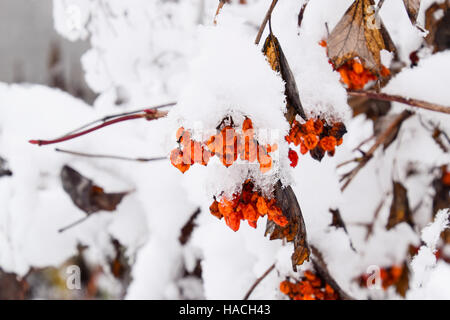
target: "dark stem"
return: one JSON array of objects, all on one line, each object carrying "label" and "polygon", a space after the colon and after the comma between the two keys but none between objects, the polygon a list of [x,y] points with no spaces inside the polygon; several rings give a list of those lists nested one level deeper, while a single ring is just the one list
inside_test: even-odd
[{"label": "dark stem", "polygon": [[131,161],[144,162],[163,160],[167,159],[167,157],[163,157],[145,158],[141,157],[137,158],[133,158],[129,157],[112,155],[97,154],[93,154],[81,152],[66,150],[55,148],[55,151],[72,155],[85,157],[96,158],[112,159],[119,160]]},{"label": "dark stem", "polygon": [[260,41],[266,25],[268,21],[271,16],[272,12],[276,5],[278,1],[279,0],[272,0],[271,6],[269,8],[259,29],[257,36],[255,40],[255,44],[258,45]]},{"label": "dark stem", "polygon": [[88,219],[91,216],[89,215],[88,215],[84,217],[58,230],[59,233],[61,233],[81,223]]},{"label": "dark stem", "polygon": [[244,297],[243,300],[248,300],[250,296],[254,290],[259,284],[270,272],[274,270],[275,267],[275,263],[274,263],[266,270],[262,276],[257,279],[248,291]]}]

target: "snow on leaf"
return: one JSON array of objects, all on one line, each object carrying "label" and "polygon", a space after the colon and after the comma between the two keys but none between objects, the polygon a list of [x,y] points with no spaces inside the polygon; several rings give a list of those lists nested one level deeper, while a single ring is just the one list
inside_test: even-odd
[{"label": "snow on leaf", "polygon": [[292,122],[295,118],[296,114],[300,115],[303,119],[307,119],[301,103],[295,78],[291,70],[278,40],[271,32],[266,39],[264,44],[263,51],[267,58],[269,63],[274,71],[280,72],[285,83],[285,92],[287,103],[287,112],[286,116],[289,122]]}]

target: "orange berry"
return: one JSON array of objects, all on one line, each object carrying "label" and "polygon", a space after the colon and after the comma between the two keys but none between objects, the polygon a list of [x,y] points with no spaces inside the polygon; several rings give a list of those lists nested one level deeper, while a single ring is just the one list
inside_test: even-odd
[{"label": "orange berry", "polygon": [[258,198],[256,206],[259,213],[259,214],[263,216],[267,214],[268,210],[267,204],[264,198],[262,197],[258,197]]},{"label": "orange berry", "polygon": [[327,136],[329,137],[325,137],[320,140],[320,146],[323,150],[333,152],[337,144],[337,142],[336,138],[332,136]]},{"label": "orange berry", "polygon": [[356,74],[360,74],[363,73],[364,69],[363,65],[355,60],[353,60],[353,70]]},{"label": "orange berry", "polygon": [[210,213],[220,219],[224,216],[219,212],[219,204],[215,199],[214,201],[209,208],[210,209]]},{"label": "orange berry", "polygon": [[305,146],[308,150],[310,150],[314,149],[317,145],[319,141],[316,135],[309,133],[311,134],[308,134],[303,137],[303,141]]}]

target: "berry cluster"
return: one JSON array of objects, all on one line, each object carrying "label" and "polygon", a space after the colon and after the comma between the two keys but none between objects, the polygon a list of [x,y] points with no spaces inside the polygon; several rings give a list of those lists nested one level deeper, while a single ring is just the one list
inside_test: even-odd
[{"label": "berry cluster", "polygon": [[285,294],[289,296],[293,300],[338,300],[339,296],[331,286],[323,281],[316,275],[310,271],[305,271],[302,280],[297,282],[293,282],[286,280],[280,283],[280,291]]},{"label": "berry cluster", "polygon": [[[337,69],[341,76],[341,81],[347,85],[348,89],[353,90],[359,90],[363,89],[366,84],[370,81],[374,81],[378,79],[377,75],[371,71],[367,69],[356,59],[352,59],[347,61],[346,63]],[[390,70],[383,66],[382,67],[380,76],[387,77],[390,75]]]},{"label": "berry cluster", "polygon": [[[404,270],[404,266],[394,266],[396,265],[389,267],[380,269],[380,273],[381,283],[383,290],[386,290],[393,285],[397,284],[399,282]],[[362,287],[366,287],[368,283],[368,280],[371,275],[365,274],[360,277],[360,284]]]},{"label": "berry cluster", "polygon": [[288,220],[283,215],[282,210],[276,205],[276,199],[269,199],[263,196],[258,192],[254,190],[254,185],[251,181],[247,180],[243,185],[241,193],[235,194],[231,200],[227,199],[224,196],[220,201],[214,200],[210,207],[210,213],[220,219],[223,217],[226,223],[233,231],[237,231],[239,229],[241,220],[246,220],[251,227],[256,228],[259,217],[268,216],[268,219],[283,227],[288,224]]},{"label": "berry cluster", "polygon": [[171,163],[183,173],[189,169],[192,164],[199,163],[206,166],[212,156],[217,156],[225,167],[229,167],[237,160],[239,155],[241,160],[251,162],[258,161],[262,173],[268,172],[272,167],[272,158],[269,154],[277,149],[277,144],[264,146],[259,144],[255,137],[255,133],[252,122],[248,117],[243,121],[242,130],[235,130],[232,125],[225,125],[217,134],[212,136],[205,142],[192,141],[190,132],[182,127],[177,130],[177,140],[180,146],[171,151]]},{"label": "berry cluster", "polygon": [[[358,58],[354,58],[349,60],[343,65],[336,69],[330,59],[329,62],[332,65],[334,69],[340,73],[342,82],[347,85],[348,89],[353,90],[359,90],[363,89],[366,84],[370,81],[378,80],[378,76],[370,70],[365,68]],[[390,70],[384,66],[382,66],[380,74],[383,77],[388,77],[390,74]],[[323,47],[326,47],[327,45],[326,41],[322,40],[319,44]]]},{"label": "berry cluster", "polygon": [[[329,125],[318,117],[317,119],[310,119],[303,124],[301,124],[295,120],[292,124],[289,134],[285,138],[287,142],[292,143],[296,146],[300,146],[300,153],[305,154],[309,151],[313,158],[320,161],[327,151],[329,156],[334,156],[335,151],[335,147],[341,145],[343,141],[343,135],[347,132],[345,125],[341,122],[334,123],[333,125]],[[288,154],[292,167],[296,167],[298,160],[298,155],[294,150],[290,149]]]}]

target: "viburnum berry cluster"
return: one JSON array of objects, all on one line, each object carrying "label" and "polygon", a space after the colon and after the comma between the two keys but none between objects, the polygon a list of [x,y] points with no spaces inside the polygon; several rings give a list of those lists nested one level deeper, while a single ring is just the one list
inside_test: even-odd
[{"label": "viburnum berry cluster", "polygon": [[262,173],[268,172],[272,167],[273,162],[270,153],[277,150],[277,144],[262,145],[256,140],[253,124],[250,118],[246,118],[243,122],[241,130],[235,130],[232,119],[229,124],[222,126],[215,135],[211,136],[207,141],[201,142],[192,139],[190,131],[183,128],[179,128],[176,135],[179,146],[172,151],[170,157],[171,163],[183,173],[187,171],[192,164],[199,163],[206,166],[212,156],[217,156],[225,167],[229,167],[239,158],[243,161],[247,161],[251,163],[258,161]]},{"label": "viburnum berry cluster", "polygon": [[[380,76],[384,78],[390,76],[390,70],[382,65],[381,67],[381,71],[379,76],[371,70],[365,68],[363,64],[358,57],[347,61],[344,64],[338,68],[336,68],[330,59],[329,62],[335,70],[339,72],[341,77],[341,82],[347,85],[347,88],[351,90],[360,90],[364,88],[367,83],[378,80]],[[326,47],[328,44],[324,40],[320,42],[321,47]]]},{"label": "viburnum berry cluster", "polygon": [[233,195],[232,199],[228,199],[223,196],[218,202],[216,198],[210,207],[210,213],[220,219],[224,218],[225,222],[233,231],[237,231],[239,229],[241,220],[246,220],[251,227],[256,228],[258,219],[267,215],[269,220],[273,221],[278,225],[283,227],[287,225],[288,221],[283,214],[281,209],[277,206],[277,202],[275,198],[269,199],[266,197],[262,196],[260,192],[254,190],[254,184],[249,179],[242,185],[242,191]]},{"label": "viburnum berry cluster", "polygon": [[[285,137],[286,141],[300,147],[300,153],[305,154],[309,152],[313,158],[319,161],[324,157],[325,152],[330,156],[334,156],[336,146],[342,145],[343,140],[343,136],[347,131],[345,125],[341,122],[337,122],[331,125],[319,118],[313,119],[312,118],[302,124],[295,120],[293,122],[289,134]],[[288,157],[291,161],[291,166],[296,167],[298,160],[298,154],[290,148]]]},{"label": "viburnum berry cluster", "polygon": [[293,300],[338,300],[339,296],[337,292],[327,283],[318,276],[311,271],[308,270],[304,272],[304,277],[299,281],[292,282],[288,280],[282,281],[280,284],[280,291],[285,294],[289,296]]},{"label": "viburnum berry cluster", "polygon": [[[361,62],[357,58],[349,60],[343,65],[337,69],[341,76],[341,81],[347,85],[348,89],[353,90],[360,90],[364,88],[366,84],[370,81],[376,81],[379,77],[374,73],[370,70],[366,69]],[[389,77],[390,73],[389,69],[382,65],[380,75],[383,77]]]}]

